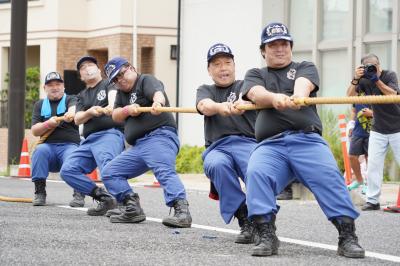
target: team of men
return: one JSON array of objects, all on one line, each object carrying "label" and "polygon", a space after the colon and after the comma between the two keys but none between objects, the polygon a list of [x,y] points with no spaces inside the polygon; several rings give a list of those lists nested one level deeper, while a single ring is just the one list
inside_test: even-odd
[{"label": "team of men", "polygon": [[[205,173],[211,184],[211,197],[219,200],[221,216],[227,224],[236,216],[241,230],[235,241],[243,244],[256,243],[252,251],[252,256],[268,256],[277,254],[280,242],[277,236],[275,223],[279,209],[276,198],[281,191],[295,179],[313,192],[322,210],[339,232],[338,254],[352,258],[364,258],[365,252],[358,242],[354,221],[359,215],[352,203],[343,179],[328,145],[321,137],[322,125],[315,106],[300,107],[292,100],[297,97],[315,97],[319,87],[319,77],[315,65],[310,62],[297,63],[292,61],[293,40],[286,26],[281,23],[270,23],[262,31],[260,49],[267,67],[248,70],[243,81],[236,80],[234,55],[230,47],[221,43],[211,46],[207,54],[207,70],[214,83],[210,85],[200,85],[197,91],[196,106],[199,113],[204,115],[205,151],[203,155]],[[95,57],[84,56],[77,63],[77,70],[86,87],[77,97],[65,95],[60,74],[54,72],[47,74],[45,82],[46,98],[35,105],[32,130],[35,136],[40,136],[53,130],[47,139],[37,147],[33,155],[33,180],[36,188],[34,205],[44,205],[46,196],[45,181],[49,171],[60,171],[61,176],[75,191],[74,195],[82,195],[75,206],[83,206],[80,201],[86,194],[99,202],[98,207],[89,209],[87,213],[94,216],[107,215],[112,223],[139,223],[146,219],[139,197],[128,184],[128,180],[151,170],[163,188],[166,205],[174,208],[174,215],[163,219],[163,224],[172,227],[191,227],[192,220],[184,186],[175,171],[175,161],[180,145],[173,116],[169,113],[161,113],[156,108],[170,105],[163,84],[152,75],[140,74],[125,58],[115,57],[104,66],[107,79],[103,79]],[[238,110],[237,106],[247,101],[267,107],[258,112]],[[106,188],[99,187],[85,175],[98,168]],[[78,147],[79,139],[77,125],[83,125],[83,139]],[[140,112],[138,107],[150,107],[152,112]],[[242,190],[240,179],[246,186],[247,194]],[[63,117],[63,122],[57,122],[56,117]],[[131,146],[126,150],[124,140]]]}]

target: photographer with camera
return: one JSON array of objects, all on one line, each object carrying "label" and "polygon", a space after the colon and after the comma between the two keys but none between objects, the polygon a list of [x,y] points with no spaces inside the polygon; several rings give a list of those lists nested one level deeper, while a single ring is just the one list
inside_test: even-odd
[{"label": "photographer with camera", "polygon": [[[400,104],[372,104],[373,117],[372,127],[370,132],[368,152],[369,158],[368,162],[367,179],[368,186],[366,192],[367,200],[365,204],[362,208],[363,211],[376,210],[380,210],[379,198],[381,191],[381,186],[383,178],[383,170],[385,157],[389,147],[391,146],[397,163],[400,164]],[[368,54],[361,59],[361,65],[355,69],[355,73],[347,92],[347,96],[354,96],[362,94],[367,95],[395,95],[400,93],[397,76],[395,72],[387,70],[382,70],[377,56],[373,54]]]}]

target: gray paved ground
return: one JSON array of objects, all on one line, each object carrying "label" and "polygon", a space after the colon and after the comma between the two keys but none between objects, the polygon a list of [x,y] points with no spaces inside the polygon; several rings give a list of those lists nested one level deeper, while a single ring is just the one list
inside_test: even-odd
[{"label": "gray paved ground", "polygon": [[[0,265],[155,265],[258,265],[262,264],[281,265],[314,265],[329,264],[352,265],[395,265],[395,262],[369,257],[362,260],[352,260],[337,256],[335,251],[282,242],[278,256],[263,258],[250,257],[252,245],[239,245],[234,243],[235,234],[194,228],[186,229],[169,229],[158,222],[148,221],[141,224],[111,224],[106,217],[89,217],[83,211],[58,207],[68,203],[73,191],[63,183],[48,182],[48,207],[34,207],[29,204],[0,202]],[[333,245],[337,245],[337,233],[333,226],[328,222],[315,201],[281,201],[281,210],[277,219],[278,236],[288,238]],[[400,257],[400,215],[378,211],[363,213],[357,221],[357,230],[361,243],[367,251]],[[193,219],[193,223],[227,229],[238,229],[236,221],[229,225],[223,223],[218,212],[218,202],[207,199],[207,191],[189,190],[188,195]],[[169,209],[163,203],[162,189],[136,187],[135,189],[140,195],[142,204],[147,216],[160,219],[169,214]],[[32,182],[18,179],[0,178],[0,196],[32,197],[33,187]],[[87,198],[85,208],[93,205],[91,199]]]}]

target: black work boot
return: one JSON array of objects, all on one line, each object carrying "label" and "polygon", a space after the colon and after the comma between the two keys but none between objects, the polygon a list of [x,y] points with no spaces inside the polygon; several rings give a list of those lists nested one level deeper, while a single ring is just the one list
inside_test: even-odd
[{"label": "black work boot", "polygon": [[87,214],[91,216],[103,216],[108,210],[113,209],[116,207],[116,201],[112,196],[112,195],[107,192],[104,188],[100,187],[96,187],[91,193],[90,195],[94,200],[98,201],[98,204],[96,208],[90,208],[87,210]]},{"label": "black work boot", "polygon": [[176,199],[173,204],[174,212],[174,216],[172,217],[167,217],[162,220],[162,223],[167,226],[172,227],[183,228],[187,228],[191,227],[192,219],[191,215],[190,214],[188,206],[189,206],[188,201],[185,199]]},{"label": "black work boot", "polygon": [[291,200],[293,199],[293,195],[292,184],[290,184],[277,196],[277,200]]},{"label": "black work boot", "polygon": [[107,217],[111,217],[113,215],[121,215],[123,210],[125,210],[125,207],[123,203],[118,202],[117,205],[117,207],[113,209],[107,211],[105,215]]},{"label": "black work boot", "polygon": [[332,220],[332,222],[338,230],[339,234],[339,238],[337,254],[343,256],[351,258],[365,258],[365,250],[360,246],[358,242],[358,238],[355,233],[355,226],[353,218],[342,216],[344,217],[339,217]]},{"label": "black work boot", "polygon": [[[117,215],[111,215],[110,218],[110,222],[113,223],[138,223],[146,220],[146,217],[140,205],[140,199],[138,194],[136,193],[129,194],[124,198],[123,202],[125,207],[125,209],[120,209],[121,214]],[[115,209],[114,210],[110,210],[110,211],[114,211]]]},{"label": "black work boot", "polygon": [[47,197],[46,188],[46,181],[45,179],[42,179],[34,181],[35,187],[35,196],[33,201],[32,202],[33,206],[42,206],[46,205],[46,195]]},{"label": "black work boot", "polygon": [[278,249],[280,244],[280,242],[275,232],[276,232],[275,220],[276,218],[274,214],[268,223],[265,218],[261,216],[253,216],[253,223],[255,224],[259,239],[258,239],[256,244],[252,251],[252,256],[270,256],[278,253]]},{"label": "black work boot", "polygon": [[236,238],[234,243],[247,244],[255,243],[256,229],[253,223],[247,218],[248,214],[247,206],[244,202],[238,209],[235,213],[234,215],[238,220],[238,221],[240,228],[240,233]]},{"label": "black work boot", "polygon": [[85,195],[75,190],[74,189],[73,198],[68,205],[71,207],[84,207],[85,201],[84,202],[85,196]]}]

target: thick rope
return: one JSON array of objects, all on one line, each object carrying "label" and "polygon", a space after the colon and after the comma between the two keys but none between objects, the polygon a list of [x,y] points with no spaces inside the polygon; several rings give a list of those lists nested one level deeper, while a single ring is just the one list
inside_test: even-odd
[{"label": "thick rope", "polygon": [[[154,109],[159,112],[168,112],[185,113],[198,113],[195,107],[158,107]],[[153,107],[137,107],[137,111],[142,112],[151,112],[152,108]]]},{"label": "thick rope", "polygon": [[[298,105],[302,105],[329,104],[387,104],[400,103],[400,95],[385,95],[383,96],[362,96],[340,97],[310,97],[298,98],[292,100]],[[154,110],[161,112],[191,113],[198,113],[195,107],[158,107]],[[242,110],[252,110],[265,109],[265,107],[252,104],[242,104],[244,105],[239,105],[235,108]],[[152,107],[137,107],[138,112],[151,112]]]},{"label": "thick rope", "polygon": [[28,203],[32,203],[32,199],[30,198],[18,198],[12,197],[0,196],[0,201],[11,202],[15,202]]},{"label": "thick rope", "polygon": [[[361,96],[339,97],[311,97],[297,98],[293,99],[294,103],[302,106],[306,105],[325,104],[387,104],[400,103],[400,95],[386,95],[382,96],[380,95],[378,96]],[[237,109],[244,110],[254,110],[265,109],[265,107],[252,104],[241,105],[237,106]]]},{"label": "thick rope", "polygon": [[[43,134],[34,146],[35,147],[40,144],[44,143],[47,138],[53,133],[56,128],[52,128],[54,129],[50,129]],[[56,117],[55,119],[57,123],[60,123],[65,118],[61,117]]]},{"label": "thick rope", "polygon": [[317,97],[311,98],[309,97],[294,99],[294,103],[301,105],[327,104],[387,104],[400,103],[400,95],[377,95],[375,96],[361,96],[339,97]]}]

